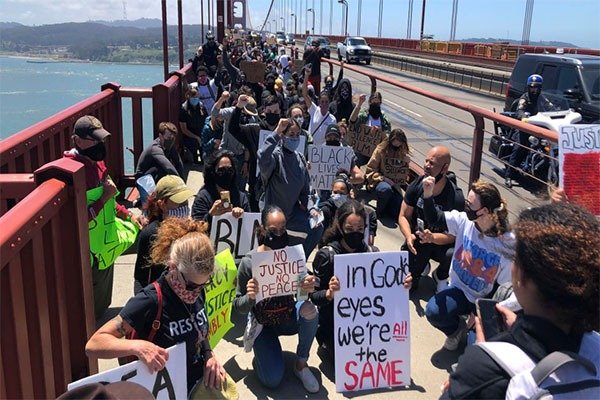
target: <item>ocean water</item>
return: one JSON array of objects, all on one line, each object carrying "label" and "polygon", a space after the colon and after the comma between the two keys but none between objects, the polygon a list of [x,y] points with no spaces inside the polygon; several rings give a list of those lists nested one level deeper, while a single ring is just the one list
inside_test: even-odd
[{"label": "ocean water", "polygon": [[[163,72],[162,65],[143,65],[63,62],[31,63],[24,58],[0,57],[0,139],[4,139],[35,123],[40,121],[99,92],[103,83],[116,82],[123,86],[149,88],[163,80]],[[152,120],[151,99],[143,99],[143,110],[144,143],[148,143],[152,136]],[[131,100],[123,99],[123,123],[125,146],[131,146]],[[133,161],[126,151],[126,170],[131,171]]]}]

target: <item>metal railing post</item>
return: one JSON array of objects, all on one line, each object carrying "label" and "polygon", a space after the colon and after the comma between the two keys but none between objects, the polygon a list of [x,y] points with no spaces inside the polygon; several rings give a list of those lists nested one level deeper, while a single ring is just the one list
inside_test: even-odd
[{"label": "metal railing post", "polygon": [[472,114],[475,121],[472,146],[471,153],[471,165],[469,178],[469,182],[471,183],[479,179],[481,170],[481,165],[483,148],[484,136],[485,123],[483,117],[478,115]]}]

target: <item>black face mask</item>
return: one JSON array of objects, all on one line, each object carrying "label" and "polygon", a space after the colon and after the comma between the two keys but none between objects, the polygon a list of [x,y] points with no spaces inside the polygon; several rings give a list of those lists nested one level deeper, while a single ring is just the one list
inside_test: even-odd
[{"label": "black face mask", "polygon": [[280,115],[277,113],[266,113],[265,115],[265,119],[267,123],[271,126],[277,125],[278,121],[279,123]]},{"label": "black face mask", "polygon": [[435,176],[435,181],[436,183],[440,181],[445,175],[445,174],[440,172],[439,174]]},{"label": "black face mask", "polygon": [[94,161],[101,161],[105,159],[106,155],[106,148],[104,142],[100,142],[95,145],[91,147],[84,150],[77,148],[78,153],[91,159]]},{"label": "black face mask", "polygon": [[325,142],[327,146],[340,146],[340,141],[336,140],[330,140]]},{"label": "black face mask", "polygon": [[289,241],[288,235],[286,230],[279,236],[269,231],[266,236],[264,240],[264,245],[274,250],[282,249],[288,245],[288,239]]},{"label": "black face mask", "polygon": [[164,139],[163,141],[163,145],[162,145],[165,150],[170,150],[173,146],[175,142],[175,141],[174,137],[173,139]]},{"label": "black face mask", "polygon": [[325,82],[325,85],[324,85],[326,89],[331,89],[333,86],[333,82],[329,81]]},{"label": "black face mask", "polygon": [[364,232],[351,232],[349,233],[344,233],[343,235],[343,239],[348,246],[353,249],[356,249],[360,248],[363,243],[364,236]]},{"label": "black face mask", "polygon": [[381,112],[381,106],[378,104],[371,104],[369,107],[369,113],[373,118],[377,118],[381,117],[382,113]]},{"label": "black face mask", "polygon": [[477,211],[472,210],[468,208],[465,208],[465,212],[469,220],[472,221],[476,220],[479,216],[477,215]]},{"label": "black face mask", "polygon": [[215,176],[215,183],[220,187],[226,189],[230,189],[230,186],[231,188],[233,182],[234,172],[233,168],[227,168],[227,169],[216,171]]}]

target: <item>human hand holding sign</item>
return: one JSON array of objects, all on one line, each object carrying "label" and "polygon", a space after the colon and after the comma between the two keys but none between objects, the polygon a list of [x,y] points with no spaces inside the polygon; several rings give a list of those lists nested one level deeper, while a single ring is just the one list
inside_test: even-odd
[{"label": "human hand holding sign", "polygon": [[145,340],[133,340],[131,341],[134,346],[134,353],[149,369],[150,373],[154,373],[163,369],[165,366],[169,356],[168,352],[165,348],[160,347],[149,341]]},{"label": "human hand holding sign", "polygon": [[256,300],[256,295],[258,291],[258,282],[255,278],[251,278],[247,283],[246,288],[246,294],[250,300]]},{"label": "human hand holding sign", "polygon": [[305,292],[310,293],[314,292],[315,282],[315,276],[313,275],[306,275],[303,280],[301,284],[301,289]]},{"label": "human hand holding sign", "polygon": [[330,278],[328,286],[329,286],[326,292],[326,298],[330,301],[332,301],[335,293],[336,292],[340,290],[340,283],[337,277],[335,275]]}]

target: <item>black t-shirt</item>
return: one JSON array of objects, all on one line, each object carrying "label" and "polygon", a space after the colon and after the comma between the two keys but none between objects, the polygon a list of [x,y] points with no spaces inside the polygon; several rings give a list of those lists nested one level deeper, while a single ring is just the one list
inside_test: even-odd
[{"label": "black t-shirt", "polygon": [[[164,274],[157,280],[161,288],[163,299],[163,307],[160,320],[161,324],[152,342],[160,347],[167,348],[181,342],[186,342],[188,383],[188,390],[202,377],[204,364],[200,354],[196,355],[196,344],[201,342],[208,336],[208,321],[204,305],[204,298],[203,294],[193,305],[185,304],[175,293],[168,284]],[[147,338],[151,331],[152,324],[156,316],[158,304],[157,295],[154,285],[149,285],[134,297],[130,299],[121,311],[119,315],[135,329],[139,338]]]},{"label": "black t-shirt", "polygon": [[164,265],[157,265],[152,263],[150,259],[150,253],[151,247],[159,227],[163,219],[158,219],[151,222],[140,231],[138,238],[138,244],[137,255],[134,272],[134,279],[140,283],[143,287],[158,279],[164,270]]},{"label": "black t-shirt", "polygon": [[179,116],[179,122],[186,123],[187,128],[193,133],[198,136],[201,137],[203,127],[204,127],[207,116],[207,112],[203,105],[199,105],[195,107],[189,105],[189,102],[185,101],[180,109]]},{"label": "black t-shirt", "polygon": [[[421,218],[425,224],[425,228],[429,229],[433,232],[440,232],[440,230],[428,225],[424,216],[422,195],[423,191],[422,182],[425,176],[421,176],[411,183],[406,190],[404,200],[407,204],[415,209],[412,215],[411,226],[414,232],[417,222],[417,218]],[[436,209],[443,211],[449,211],[454,210],[463,211],[465,200],[462,190],[455,185],[450,179],[446,179],[446,184],[440,194],[433,197]]]}]

